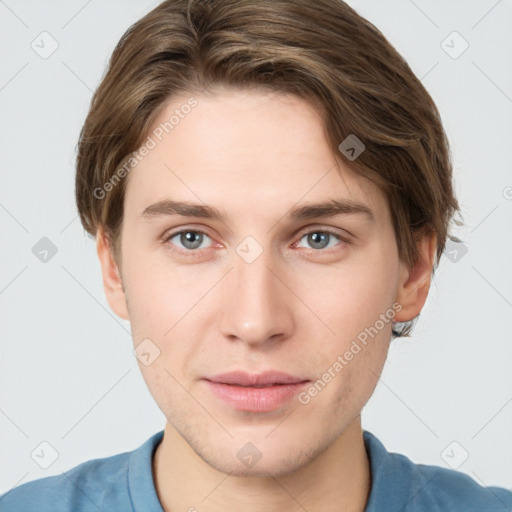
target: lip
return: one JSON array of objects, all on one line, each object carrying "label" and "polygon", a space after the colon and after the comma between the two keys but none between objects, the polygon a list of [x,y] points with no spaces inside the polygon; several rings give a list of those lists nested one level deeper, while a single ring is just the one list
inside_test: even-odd
[{"label": "lip", "polygon": [[259,374],[251,374],[241,371],[234,371],[204,378],[210,382],[243,386],[266,386],[276,384],[295,384],[306,381],[307,379],[279,371],[266,371]]},{"label": "lip", "polygon": [[287,403],[311,381],[279,371],[269,371],[258,374],[250,374],[240,371],[236,371],[203,378],[212,393],[237,410],[253,412],[268,412],[276,409]]}]

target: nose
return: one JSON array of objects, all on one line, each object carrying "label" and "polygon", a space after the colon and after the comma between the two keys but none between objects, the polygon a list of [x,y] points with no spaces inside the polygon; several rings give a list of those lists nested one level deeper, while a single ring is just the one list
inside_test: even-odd
[{"label": "nose", "polygon": [[293,294],[286,286],[286,272],[279,270],[273,261],[269,251],[264,251],[257,259],[249,263],[237,254],[234,254],[234,267],[224,280],[221,292],[222,296],[221,331],[225,338],[233,341],[238,340],[248,345],[254,346],[268,345],[285,339],[291,335],[294,325],[293,311],[297,309],[293,302],[294,298]]}]

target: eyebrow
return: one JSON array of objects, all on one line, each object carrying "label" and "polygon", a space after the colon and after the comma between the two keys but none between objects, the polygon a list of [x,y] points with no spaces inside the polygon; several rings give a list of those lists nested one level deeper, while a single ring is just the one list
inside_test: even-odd
[{"label": "eyebrow", "polygon": [[[339,200],[333,199],[328,201],[310,204],[295,208],[288,212],[285,218],[292,221],[311,219],[319,217],[330,217],[338,215],[363,215],[373,222],[375,220],[375,216],[372,210],[366,205],[362,203],[348,199]],[[156,217],[177,215],[209,219],[224,222],[224,218],[221,212],[215,207],[187,202],[167,200],[162,200],[145,208],[141,215],[142,218],[150,219]]]}]

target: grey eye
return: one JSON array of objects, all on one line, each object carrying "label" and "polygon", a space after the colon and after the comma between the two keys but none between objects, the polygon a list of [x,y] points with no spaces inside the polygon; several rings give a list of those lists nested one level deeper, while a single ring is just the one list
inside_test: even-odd
[{"label": "grey eye", "polygon": [[205,237],[210,238],[204,233],[199,231],[189,230],[183,230],[173,234],[168,237],[167,241],[172,243],[176,245],[176,242],[170,242],[175,238],[179,237],[179,241],[178,248],[180,243],[182,248],[189,250],[193,250],[199,248],[204,241]]},{"label": "grey eye", "polygon": [[329,246],[329,242],[333,240],[338,243],[341,240],[339,236],[335,234],[328,231],[311,231],[311,232],[304,234],[301,239],[307,238],[308,245],[314,249],[324,249],[328,247],[332,247],[333,245]]}]

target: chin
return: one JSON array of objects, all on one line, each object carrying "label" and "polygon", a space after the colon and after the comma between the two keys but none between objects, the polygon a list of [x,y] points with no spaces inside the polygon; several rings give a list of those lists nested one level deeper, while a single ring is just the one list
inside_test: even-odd
[{"label": "chin", "polygon": [[[273,440],[268,437],[268,428],[264,434],[239,436],[229,440],[210,439],[208,445],[203,442],[197,443],[195,439],[188,439],[189,444],[199,457],[214,469],[231,476],[248,477],[282,477],[295,472],[308,464],[324,451],[329,445],[329,439],[314,438],[306,435],[302,439],[298,436],[286,435],[284,428],[281,436],[276,435]],[[293,430],[297,433],[297,427]]]}]

